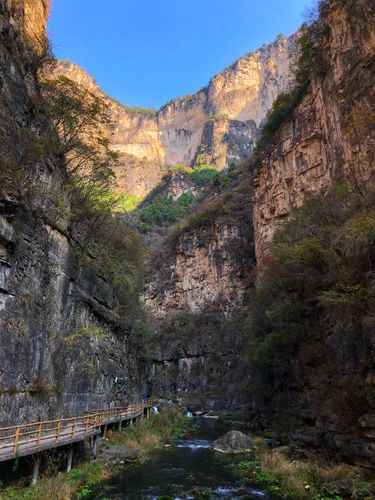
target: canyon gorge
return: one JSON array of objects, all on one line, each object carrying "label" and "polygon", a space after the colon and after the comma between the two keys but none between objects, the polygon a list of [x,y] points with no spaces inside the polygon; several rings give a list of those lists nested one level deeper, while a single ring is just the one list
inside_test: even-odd
[{"label": "canyon gorge", "polygon": [[[375,33],[375,7],[372,0],[334,0],[320,3],[320,18],[289,37],[282,36],[230,65],[199,92],[170,101],[158,111],[125,106],[105,94],[90,75],[70,61],[51,61],[45,31],[49,5],[47,0],[1,1],[0,88],[1,177],[0,194],[0,423],[8,425],[75,415],[137,401],[145,391],[164,399],[176,399],[189,410],[210,412],[214,416],[249,421],[257,432],[269,428],[309,453],[324,449],[333,456],[370,469],[375,467],[374,269]],[[91,196],[80,183],[71,185],[67,160],[50,113],[45,110],[43,64],[50,68],[47,82],[58,79],[73,90],[73,96],[88,95],[107,110],[110,119],[99,126],[109,152],[116,153],[109,195],[132,196],[140,202],[130,211],[99,209],[97,191]]]}]

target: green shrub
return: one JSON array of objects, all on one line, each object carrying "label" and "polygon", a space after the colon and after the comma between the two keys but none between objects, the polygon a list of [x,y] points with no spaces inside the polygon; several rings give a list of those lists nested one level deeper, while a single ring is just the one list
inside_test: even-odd
[{"label": "green shrub", "polygon": [[176,174],[181,174],[185,176],[189,180],[193,182],[196,186],[201,187],[213,185],[222,186],[228,185],[229,180],[227,175],[223,172],[217,170],[215,166],[210,164],[202,163],[193,167],[189,167],[183,164],[177,164],[169,167],[169,173],[173,175]]},{"label": "green shrub", "polygon": [[138,106],[129,106],[124,104],[118,100],[111,96],[107,94],[105,94],[106,98],[114,102],[122,108],[129,114],[132,116],[141,115],[149,116],[152,117],[156,117],[158,113],[158,111],[152,108],[145,108]]},{"label": "green shrub", "polygon": [[127,212],[135,210],[136,207],[142,202],[143,198],[144,197],[140,197],[133,194],[116,194],[117,197],[115,209],[116,212]]},{"label": "green shrub", "polygon": [[142,228],[146,230],[157,224],[170,224],[176,221],[188,213],[195,201],[195,196],[191,193],[184,193],[175,201],[171,196],[161,195],[156,195],[153,199],[150,204],[140,208],[139,210],[141,225]]}]

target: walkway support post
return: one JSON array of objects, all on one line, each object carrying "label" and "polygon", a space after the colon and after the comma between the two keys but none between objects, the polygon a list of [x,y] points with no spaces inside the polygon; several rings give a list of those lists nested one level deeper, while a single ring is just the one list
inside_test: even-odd
[{"label": "walkway support post", "polygon": [[92,452],[95,459],[97,455],[97,437],[95,434],[92,438]]},{"label": "walkway support post", "polygon": [[73,445],[70,445],[69,448],[68,455],[67,468],[67,472],[70,472],[72,468],[73,452]]},{"label": "walkway support post", "polygon": [[118,425],[118,431],[121,432],[122,430],[122,421],[120,418]]},{"label": "walkway support post", "polygon": [[34,462],[32,478],[32,483],[30,484],[34,485],[37,483],[39,476],[40,467],[41,459],[41,455],[42,454],[38,453],[34,456]]},{"label": "walkway support post", "polygon": [[133,425],[133,418],[131,418],[130,421],[130,427],[134,426]]}]

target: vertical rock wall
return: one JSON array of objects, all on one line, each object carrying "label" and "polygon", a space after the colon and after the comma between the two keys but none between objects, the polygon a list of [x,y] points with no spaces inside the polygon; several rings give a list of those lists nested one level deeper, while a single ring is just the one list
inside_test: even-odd
[{"label": "vertical rock wall", "polygon": [[[54,158],[34,161],[28,156],[18,165],[17,160],[23,157],[27,138],[31,138],[31,149],[40,134],[52,133],[35,106],[39,96],[36,72],[43,57],[47,3],[43,0],[25,0],[21,1],[1,1],[0,6],[0,26],[2,41],[0,48],[0,83],[2,95],[0,106],[1,157],[0,214],[0,425],[79,414],[88,409],[101,408],[138,398],[140,389],[136,361],[130,357],[126,335],[117,333],[115,309],[117,302],[113,290],[92,268],[79,264],[66,233],[66,225],[55,226],[52,207],[48,201],[56,191],[62,191],[63,164]],[[26,191],[20,186],[24,176],[28,187]]]},{"label": "vertical rock wall", "polygon": [[152,364],[149,376],[150,385],[154,393],[181,397],[182,403],[195,410],[208,409],[227,414],[246,416],[249,402],[247,389],[250,374],[246,372],[246,360],[243,355],[242,339],[238,329],[239,314],[243,305],[251,293],[249,271],[255,264],[251,219],[250,196],[247,176],[233,182],[229,192],[233,189],[232,198],[228,199],[228,193],[213,194],[197,208],[197,213],[179,226],[172,228],[158,257],[153,257],[151,264],[152,270],[147,276],[143,300],[152,320],[153,332],[149,347],[149,354]]},{"label": "vertical rock wall", "polygon": [[279,223],[285,219],[293,208],[301,206],[308,195],[324,195],[332,184],[333,179],[347,168],[354,169],[361,175],[361,170],[371,169],[373,164],[374,136],[372,126],[366,126],[366,114],[370,121],[374,103],[374,6],[372,2],[361,0],[348,3],[333,1],[328,16],[330,35],[324,48],[324,56],[327,61],[327,75],[313,79],[308,92],[293,114],[293,119],[286,122],[270,143],[267,151],[255,169],[254,194],[254,223],[257,258],[261,260]]}]

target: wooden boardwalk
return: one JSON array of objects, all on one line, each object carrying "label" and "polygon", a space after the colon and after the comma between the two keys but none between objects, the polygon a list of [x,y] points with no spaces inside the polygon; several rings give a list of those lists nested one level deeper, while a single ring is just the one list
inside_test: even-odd
[{"label": "wooden boardwalk", "polygon": [[30,455],[46,450],[74,443],[99,434],[105,426],[116,422],[131,421],[141,416],[151,408],[152,403],[151,399],[146,399],[139,403],[121,407],[113,408],[102,411],[97,411],[79,417],[40,422],[18,426],[0,428],[0,462],[23,456]]}]

